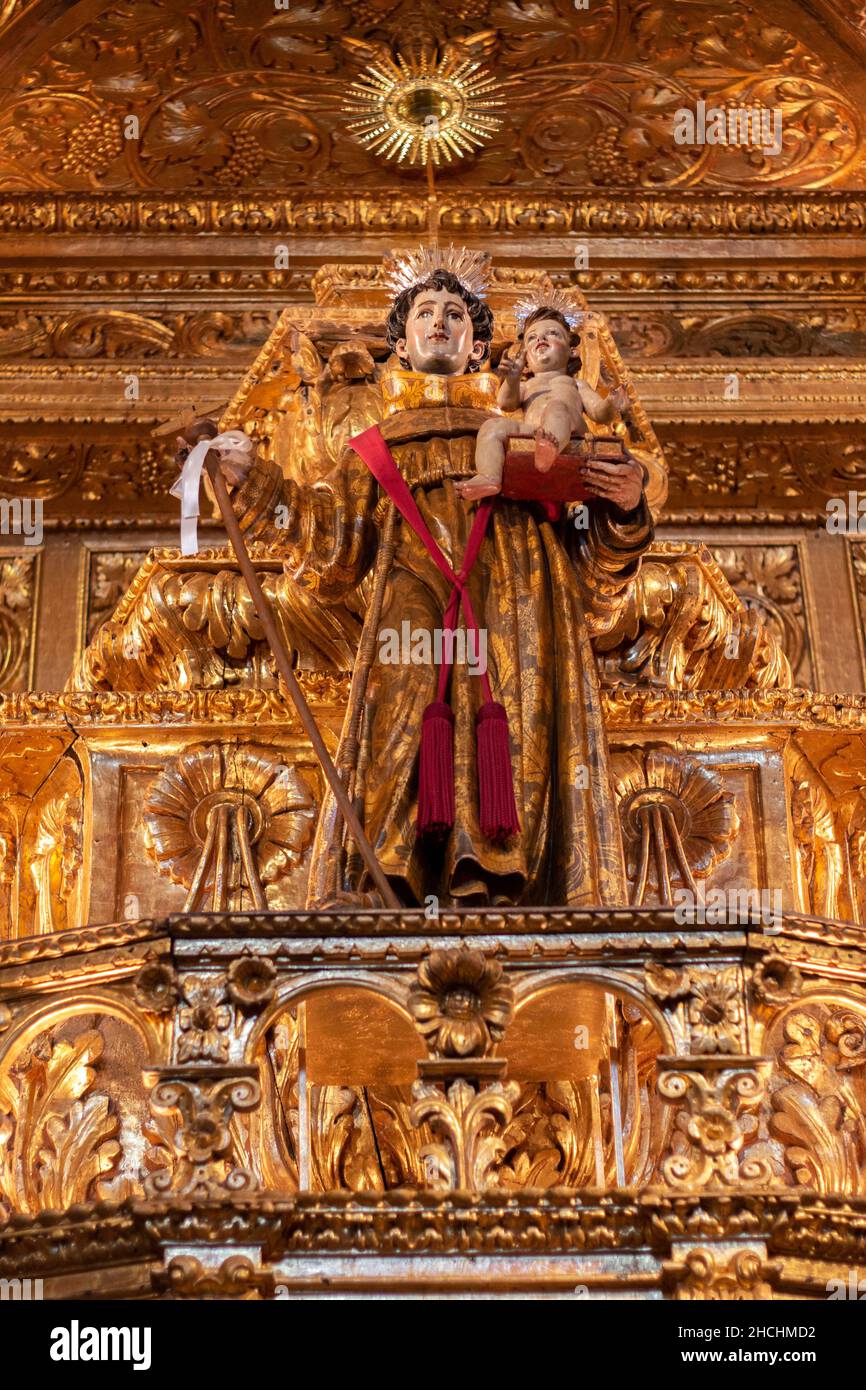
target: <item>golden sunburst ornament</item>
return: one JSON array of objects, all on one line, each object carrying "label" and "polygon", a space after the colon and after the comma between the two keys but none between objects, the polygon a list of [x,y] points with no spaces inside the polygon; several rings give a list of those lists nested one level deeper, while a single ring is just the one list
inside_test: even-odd
[{"label": "golden sunburst ornament", "polygon": [[496,95],[496,80],[479,61],[451,54],[440,56],[422,51],[412,56],[381,57],[351,84],[343,110],[353,117],[347,128],[371,153],[402,163],[439,164],[442,157],[448,162],[475,152],[499,129],[502,120],[493,111],[503,103]]}]

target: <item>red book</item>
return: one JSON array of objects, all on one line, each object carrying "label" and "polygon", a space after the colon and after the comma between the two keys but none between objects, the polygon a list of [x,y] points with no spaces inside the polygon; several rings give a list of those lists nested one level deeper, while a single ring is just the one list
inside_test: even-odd
[{"label": "red book", "polygon": [[541,472],[536,469],[534,461],[534,437],[512,436],[508,439],[502,484],[502,496],[507,499],[561,503],[581,502],[590,496],[579,470],[590,458],[624,463],[626,456],[625,449],[618,435],[573,438],[566,451],[558,456],[549,471]]}]

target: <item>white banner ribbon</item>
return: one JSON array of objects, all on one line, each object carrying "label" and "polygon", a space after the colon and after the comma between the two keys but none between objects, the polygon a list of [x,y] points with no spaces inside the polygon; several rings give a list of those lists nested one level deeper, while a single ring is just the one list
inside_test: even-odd
[{"label": "white banner ribbon", "polygon": [[181,474],[170,490],[170,495],[179,498],[181,503],[181,517],[180,528],[181,552],[184,556],[198,554],[198,548],[197,524],[200,513],[199,498],[202,469],[209,450],[215,450],[221,458],[232,453],[249,454],[253,451],[253,440],[240,430],[229,430],[210,439],[202,440],[192,447],[183,465]]}]

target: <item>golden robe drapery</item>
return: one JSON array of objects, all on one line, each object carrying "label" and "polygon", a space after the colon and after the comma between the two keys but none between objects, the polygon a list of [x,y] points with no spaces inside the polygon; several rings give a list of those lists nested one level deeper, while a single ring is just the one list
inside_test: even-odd
[{"label": "golden robe drapery", "polygon": [[[611,624],[653,531],[646,504],[624,519],[605,501],[589,505],[589,526],[578,529],[566,517],[553,524],[538,505],[499,500],[468,587],[479,624],[486,631],[488,668],[493,691],[508,713],[521,836],[503,848],[484,840],[477,821],[474,716],[482,698],[479,679],[465,663],[453,666],[449,697],[455,717],[456,824],[445,844],[415,843],[417,756],[423,710],[436,696],[437,668],[432,664],[392,664],[381,659],[383,633],[440,629],[449,585],[356,455],[347,449],[328,479],[309,488],[283,476],[276,463],[259,458],[235,501],[249,538],[271,543],[295,579],[325,604],[339,604],[368,575],[368,604],[337,761],[385,871],[405,900],[473,903],[624,904],[627,898],[619,825],[610,782],[592,637]],[[455,570],[460,566],[474,511],[455,494],[454,482],[474,472],[475,411],[412,410],[390,431],[393,454],[436,541]],[[322,807],[311,869],[309,906],[362,897],[368,889],[360,859],[346,838],[331,794]]]}]

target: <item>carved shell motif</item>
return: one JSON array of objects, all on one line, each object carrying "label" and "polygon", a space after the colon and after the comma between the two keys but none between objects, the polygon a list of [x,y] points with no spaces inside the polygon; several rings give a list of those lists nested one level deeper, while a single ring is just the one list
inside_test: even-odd
[{"label": "carved shell motif", "polygon": [[191,746],[171,762],[150,787],[144,806],[145,846],[163,873],[190,890],[185,910],[206,906],[218,910],[245,904],[266,907],[264,886],[274,883],[299,863],[313,836],[317,812],[315,798],[302,776],[273,752],[257,746],[238,747],[216,744]]},{"label": "carved shell motif", "polygon": [[729,856],[739,825],[734,793],[726,789],[719,775],[692,758],[680,756],[670,748],[658,748],[642,753],[620,752],[612,758],[615,789],[619,801],[630,880],[636,884],[634,902],[642,903],[653,867],[663,901],[670,901],[670,878],[678,874],[683,882],[694,889],[695,880],[707,876],[713,868]]}]

